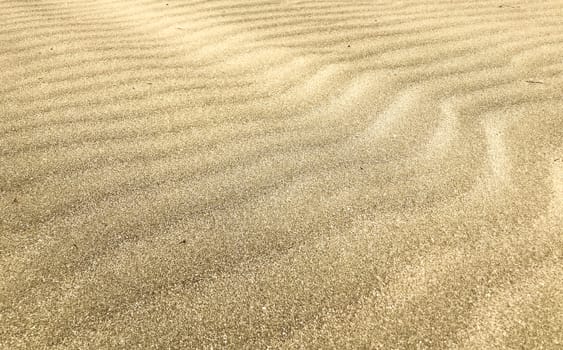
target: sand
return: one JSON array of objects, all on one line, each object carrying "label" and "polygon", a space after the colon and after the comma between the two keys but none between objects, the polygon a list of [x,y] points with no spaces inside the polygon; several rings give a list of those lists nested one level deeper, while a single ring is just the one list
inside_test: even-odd
[{"label": "sand", "polygon": [[370,1],[161,0],[41,1],[3,0],[0,5],[0,347],[4,349],[361,349],[562,349],[563,342],[563,1],[378,0]]}]

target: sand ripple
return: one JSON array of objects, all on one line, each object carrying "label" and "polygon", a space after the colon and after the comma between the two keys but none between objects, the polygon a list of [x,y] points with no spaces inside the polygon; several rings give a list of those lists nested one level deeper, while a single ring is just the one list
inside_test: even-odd
[{"label": "sand ripple", "polygon": [[0,67],[3,71],[0,98],[0,348],[174,348],[438,349],[563,348],[563,41],[563,3],[559,1],[268,1],[161,1],[9,1],[0,2]]}]

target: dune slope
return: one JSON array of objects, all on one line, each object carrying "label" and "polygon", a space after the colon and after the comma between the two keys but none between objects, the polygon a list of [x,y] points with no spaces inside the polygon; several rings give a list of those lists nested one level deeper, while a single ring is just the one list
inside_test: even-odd
[{"label": "dune slope", "polygon": [[377,349],[559,349],[563,343],[563,1],[384,0],[368,1],[167,0],[29,1],[0,1],[0,244],[0,349],[174,348]]}]

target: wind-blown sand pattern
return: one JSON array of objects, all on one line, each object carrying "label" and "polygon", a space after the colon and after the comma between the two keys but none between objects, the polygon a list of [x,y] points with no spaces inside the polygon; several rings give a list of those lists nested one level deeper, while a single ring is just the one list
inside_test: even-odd
[{"label": "wind-blown sand pattern", "polygon": [[563,340],[563,1],[422,1],[346,1],[178,0],[22,1],[0,1],[0,213],[0,349],[174,348],[323,349],[562,349]]}]

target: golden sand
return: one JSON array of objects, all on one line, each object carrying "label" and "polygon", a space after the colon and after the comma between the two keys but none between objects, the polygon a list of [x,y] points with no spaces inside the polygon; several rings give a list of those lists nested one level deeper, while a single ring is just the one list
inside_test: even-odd
[{"label": "golden sand", "polygon": [[29,1],[1,0],[0,4],[0,349],[180,348],[185,349],[563,349],[563,1],[378,0],[368,1],[163,0]]}]

